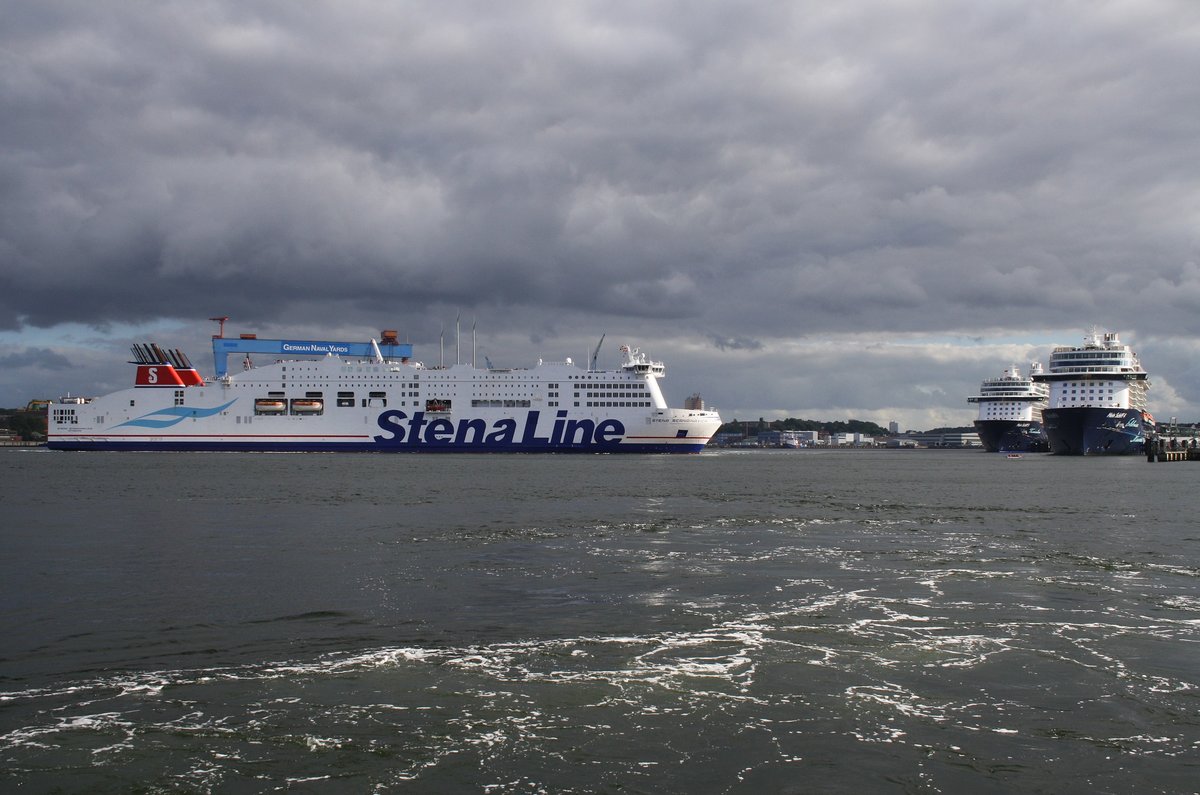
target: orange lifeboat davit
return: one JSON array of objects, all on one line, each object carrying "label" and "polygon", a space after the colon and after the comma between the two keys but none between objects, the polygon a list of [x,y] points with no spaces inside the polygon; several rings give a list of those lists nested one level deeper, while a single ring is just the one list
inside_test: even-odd
[{"label": "orange lifeboat davit", "polygon": [[259,414],[280,414],[286,411],[287,405],[285,401],[281,399],[267,399],[261,398],[255,400],[254,404],[255,412]]},{"label": "orange lifeboat davit", "polygon": [[323,412],[323,401],[318,399],[294,399],[291,404],[292,406],[292,413],[297,414],[317,414]]}]

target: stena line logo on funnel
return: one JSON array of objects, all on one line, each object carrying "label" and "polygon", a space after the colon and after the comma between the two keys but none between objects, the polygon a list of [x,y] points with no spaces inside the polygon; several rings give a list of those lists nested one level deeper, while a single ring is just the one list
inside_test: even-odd
[{"label": "stena line logo on funnel", "polygon": [[619,445],[625,433],[624,424],[617,420],[608,419],[597,422],[590,419],[567,419],[567,411],[559,410],[548,435],[538,436],[539,411],[528,411],[522,423],[518,418],[503,418],[490,423],[483,419],[461,419],[456,422],[444,417],[427,419],[424,412],[418,411],[411,415],[399,410],[388,410],[379,415],[377,422],[383,433],[372,437],[376,443],[385,445],[511,447],[529,448],[595,446],[612,447]]}]

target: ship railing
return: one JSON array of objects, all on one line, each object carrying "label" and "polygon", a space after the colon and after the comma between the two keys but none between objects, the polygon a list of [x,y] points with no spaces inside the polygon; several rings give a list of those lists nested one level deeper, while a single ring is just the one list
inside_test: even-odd
[{"label": "ship railing", "polygon": [[1055,367],[1054,374],[1069,373],[1120,373],[1124,372],[1133,373],[1138,371],[1128,368],[1124,368],[1117,366],[1085,366]]}]

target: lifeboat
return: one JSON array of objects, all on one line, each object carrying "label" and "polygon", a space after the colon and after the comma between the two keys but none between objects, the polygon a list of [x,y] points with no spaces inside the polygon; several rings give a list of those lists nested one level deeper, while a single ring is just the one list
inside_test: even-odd
[{"label": "lifeboat", "polygon": [[426,412],[431,413],[444,413],[450,411],[450,401],[428,400],[426,403]]},{"label": "lifeboat", "polygon": [[294,399],[291,404],[293,414],[316,414],[323,412],[323,401],[318,399]]},{"label": "lifeboat", "polygon": [[286,402],[280,399],[256,399],[254,404],[256,413],[265,414],[276,414],[285,412],[287,407]]}]

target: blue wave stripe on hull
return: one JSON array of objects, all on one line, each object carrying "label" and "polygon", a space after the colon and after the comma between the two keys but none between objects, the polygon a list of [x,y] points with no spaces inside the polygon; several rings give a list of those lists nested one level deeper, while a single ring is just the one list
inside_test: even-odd
[{"label": "blue wave stripe on hull", "polygon": [[[230,407],[236,399],[217,407],[205,409],[191,407],[175,406],[163,408],[126,422],[114,427],[141,427],[153,429],[161,429],[171,427],[189,418],[203,418],[216,415]],[[165,417],[165,419],[152,419],[156,417]]]}]

